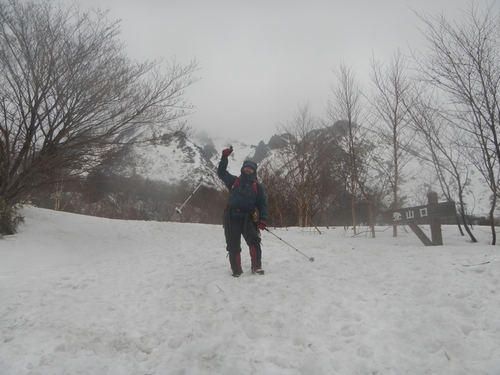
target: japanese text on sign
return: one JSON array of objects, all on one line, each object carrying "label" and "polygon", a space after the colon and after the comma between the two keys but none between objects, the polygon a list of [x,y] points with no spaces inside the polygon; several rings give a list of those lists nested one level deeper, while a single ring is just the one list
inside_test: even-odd
[{"label": "japanese text on sign", "polygon": [[[410,220],[418,218],[423,218],[428,216],[428,211],[427,207],[423,207],[418,209],[419,216],[415,217],[415,210],[410,210],[404,211],[405,216],[404,214],[406,220]],[[397,212],[393,212],[393,221],[399,221],[403,220],[403,213],[399,211],[395,211]]]}]

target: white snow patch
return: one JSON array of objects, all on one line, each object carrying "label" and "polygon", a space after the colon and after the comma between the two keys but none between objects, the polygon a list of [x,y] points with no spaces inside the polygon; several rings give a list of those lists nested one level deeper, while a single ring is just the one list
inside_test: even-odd
[{"label": "white snow patch", "polygon": [[238,280],[230,276],[222,228],[214,225],[109,220],[27,207],[23,211],[27,221],[18,234],[0,239],[0,374],[32,375],[75,374],[221,374],[225,375],[254,374],[290,375],[371,374],[397,375],[452,374],[500,375],[500,253],[497,246],[488,246],[489,234],[486,228],[476,227],[474,231],[481,243],[472,244],[451,225],[444,228],[444,246],[425,248],[411,232],[392,239],[390,230],[380,229],[375,240],[362,236],[352,238],[350,230],[319,228],[323,233],[296,228],[273,230],[282,238],[306,255],[299,253],[268,233],[263,233],[263,264],[267,275],[255,276],[250,274],[248,251],[244,248],[242,259],[245,272]]}]

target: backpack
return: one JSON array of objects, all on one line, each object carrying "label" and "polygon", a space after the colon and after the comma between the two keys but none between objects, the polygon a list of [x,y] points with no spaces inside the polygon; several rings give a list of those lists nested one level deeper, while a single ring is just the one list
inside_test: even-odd
[{"label": "backpack", "polygon": [[[258,197],[258,184],[256,179],[254,179],[252,183],[252,187],[257,197]],[[231,191],[239,185],[240,181],[240,177],[238,176],[234,182],[230,190]]]},{"label": "backpack", "polygon": [[[259,214],[257,207],[254,207],[254,209],[252,213],[252,220],[255,224],[256,223],[258,222]],[[256,199],[258,196],[258,183],[256,179],[255,178],[252,182],[252,189],[255,193]],[[240,183],[240,177],[238,176],[234,182],[230,190],[231,193]],[[226,208],[226,211],[228,207],[229,209],[229,204]]]}]

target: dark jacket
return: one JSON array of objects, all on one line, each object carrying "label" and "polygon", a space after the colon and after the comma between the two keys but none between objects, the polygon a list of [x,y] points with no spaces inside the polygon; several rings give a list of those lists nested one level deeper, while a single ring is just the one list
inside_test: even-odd
[{"label": "dark jacket", "polygon": [[228,157],[222,156],[217,172],[218,176],[224,183],[230,192],[228,203],[229,205],[230,215],[234,217],[243,217],[250,212],[253,212],[256,207],[259,212],[259,216],[260,220],[267,221],[267,203],[264,191],[260,184],[257,182],[257,193],[256,195],[252,185],[257,178],[255,173],[247,175],[241,170],[240,180],[237,187],[233,189],[233,185],[237,178],[237,176],[232,175],[227,171],[228,161]]}]

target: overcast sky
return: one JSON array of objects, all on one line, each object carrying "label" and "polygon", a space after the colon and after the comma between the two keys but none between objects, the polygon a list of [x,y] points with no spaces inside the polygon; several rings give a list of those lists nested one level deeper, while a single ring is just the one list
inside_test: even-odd
[{"label": "overcast sky", "polygon": [[[333,71],[342,62],[354,69],[363,85],[367,85],[371,58],[384,62],[399,48],[406,53],[410,48],[422,49],[423,38],[418,28],[424,26],[414,13],[445,14],[450,20],[461,17],[461,11],[470,9],[470,0],[77,0],[83,10],[91,7],[111,10],[108,17],[112,20],[121,19],[122,39],[127,45],[128,55],[139,60],[176,57],[177,61],[187,65],[195,57],[200,63],[196,76],[201,79],[187,90],[186,97],[196,108],[195,113],[187,118],[189,126],[198,132],[206,131],[213,137],[231,137],[242,142],[253,143],[263,140],[267,143],[271,135],[276,134],[278,124],[286,124],[302,104],[309,103],[312,110],[318,116],[324,115],[331,84],[335,79]],[[475,0],[482,8],[488,0]]]}]

